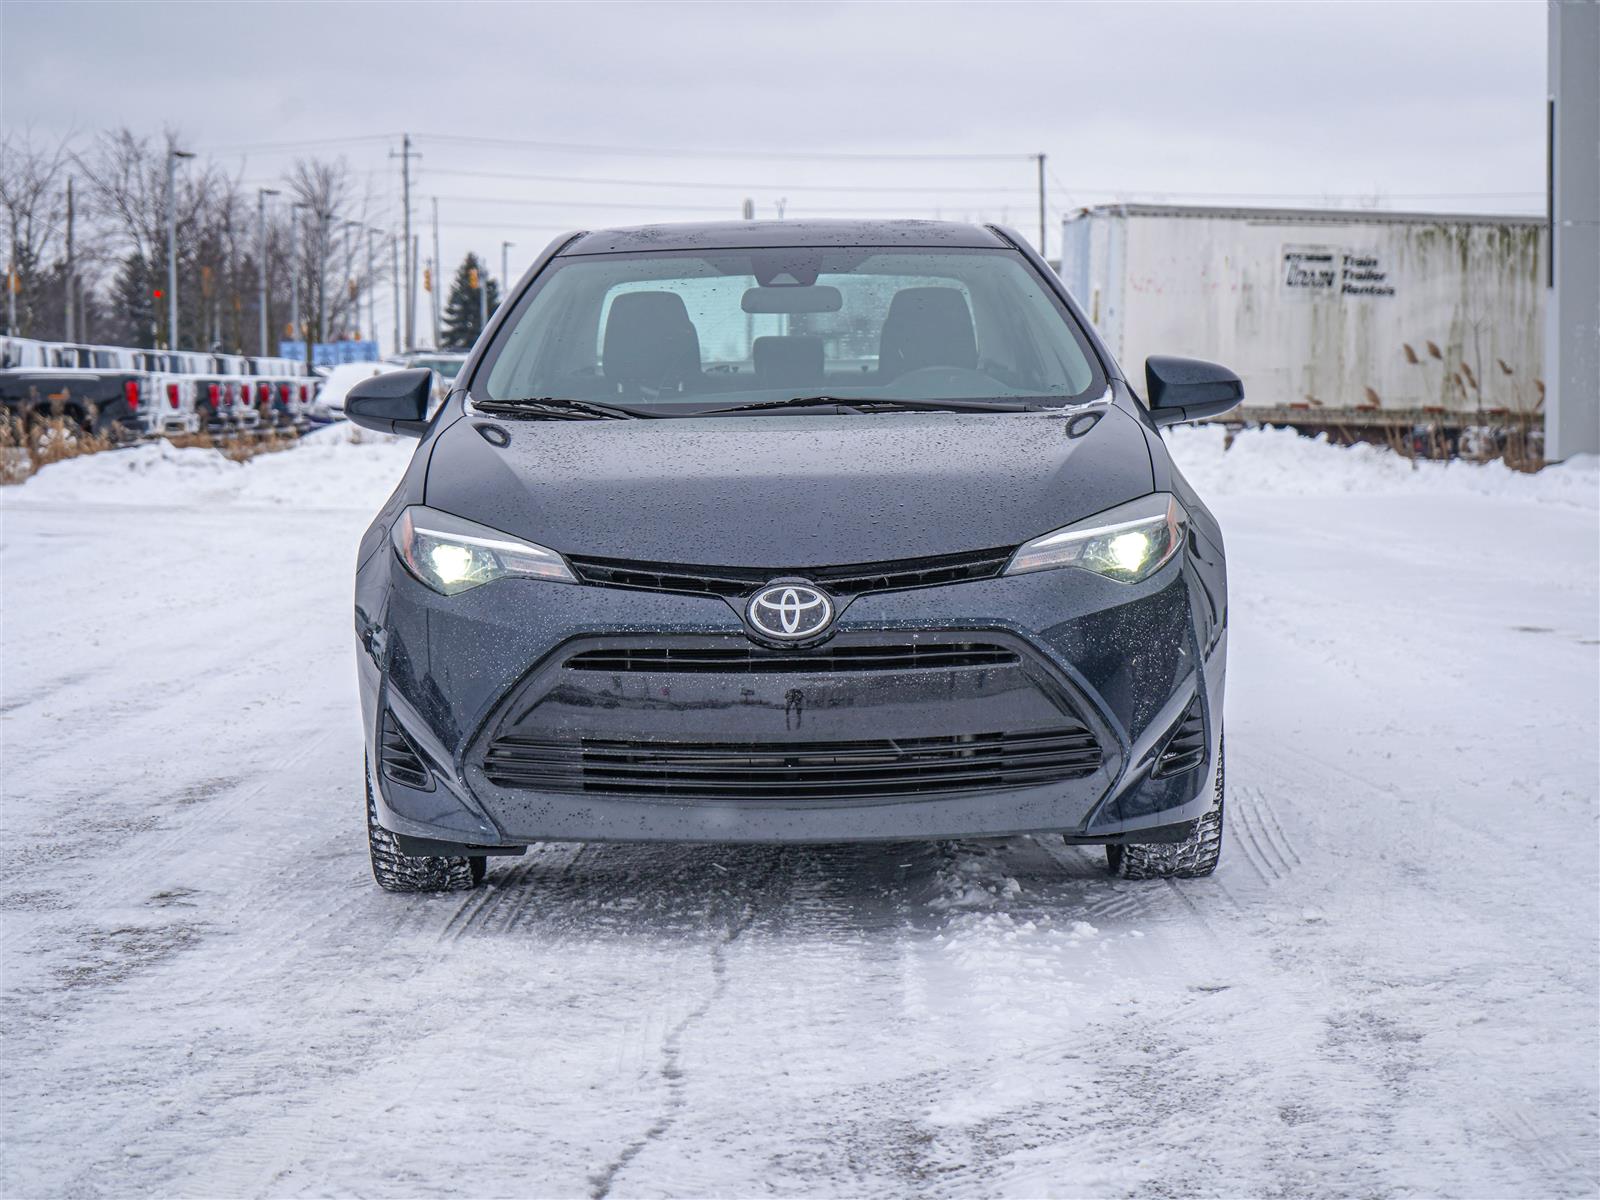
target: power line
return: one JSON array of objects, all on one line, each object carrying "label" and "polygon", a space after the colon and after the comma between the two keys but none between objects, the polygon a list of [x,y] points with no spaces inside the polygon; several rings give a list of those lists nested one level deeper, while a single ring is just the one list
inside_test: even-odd
[{"label": "power line", "polygon": [[292,141],[221,145],[203,145],[203,149],[210,153],[232,153],[262,151],[289,151],[326,146],[379,141],[392,141],[401,134],[381,133]]},{"label": "power line", "polygon": [[[731,203],[678,204],[581,198],[562,198],[558,199],[453,195],[437,195],[434,199],[451,203],[494,204],[533,207],[661,212],[685,212],[734,211]],[[817,214],[821,213],[871,216],[904,215],[909,209],[922,210],[947,207],[961,209],[961,205],[918,204],[889,207],[860,207],[817,205],[802,210]],[[802,211],[793,207],[789,211]],[[975,207],[998,207],[979,205]]]},{"label": "power line", "polygon": [[420,140],[467,144],[507,146],[552,151],[607,154],[622,156],[673,157],[794,161],[872,161],[1015,162],[1032,161],[1036,155],[1015,153],[931,153],[699,149],[619,146],[598,144],[551,142],[537,140],[466,135],[419,134],[414,136]]},{"label": "power line", "polygon": [[1033,195],[1035,188],[1001,185],[991,186],[947,185],[888,185],[701,182],[674,180],[614,178],[487,171],[450,168],[428,168],[426,174],[534,182],[553,182],[665,188],[718,189],[746,192],[755,191],[791,191],[911,193],[921,194],[929,192],[975,194],[1017,193]]}]

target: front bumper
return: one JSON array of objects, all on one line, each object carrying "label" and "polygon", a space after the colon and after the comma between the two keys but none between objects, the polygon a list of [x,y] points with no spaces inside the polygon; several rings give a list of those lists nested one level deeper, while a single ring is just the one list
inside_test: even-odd
[{"label": "front bumper", "polygon": [[[677,667],[660,651],[750,647],[733,604],[717,598],[510,579],[444,598],[417,583],[384,547],[358,572],[357,625],[365,727],[379,785],[379,820],[397,834],[455,844],[506,846],[546,840],[758,842],[892,840],[1046,832],[1110,840],[1195,819],[1208,807],[1222,696],[1225,645],[1220,563],[1184,554],[1148,581],[1130,586],[1071,569],[856,597],[841,616],[830,647],[983,645],[994,653],[978,666],[870,670]],[[1196,767],[1163,777],[1156,768],[1162,746],[1198,696],[1210,749]],[[1029,769],[1073,728],[1087,735],[1098,753],[1038,773]],[[382,770],[385,730],[424,766],[425,787],[410,772]],[[891,780],[881,786],[828,786],[843,761],[848,779]],[[508,769],[504,751],[515,742],[529,757]],[[907,784],[922,772],[932,785]]]}]

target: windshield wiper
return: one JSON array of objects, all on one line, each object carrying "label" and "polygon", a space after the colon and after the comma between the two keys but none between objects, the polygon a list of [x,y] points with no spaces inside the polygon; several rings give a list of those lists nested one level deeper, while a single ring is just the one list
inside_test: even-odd
[{"label": "windshield wiper", "polygon": [[473,406],[481,412],[513,416],[548,416],[563,419],[627,419],[653,417],[655,413],[618,405],[558,397],[531,397],[527,398],[496,400],[472,400]]},{"label": "windshield wiper", "polygon": [[1032,406],[1020,402],[943,399],[848,398],[825,395],[818,395],[756,402],[728,407],[702,410],[695,415],[712,415],[808,407],[820,408],[832,405],[836,411],[866,412],[881,409],[916,411],[1030,411]]}]

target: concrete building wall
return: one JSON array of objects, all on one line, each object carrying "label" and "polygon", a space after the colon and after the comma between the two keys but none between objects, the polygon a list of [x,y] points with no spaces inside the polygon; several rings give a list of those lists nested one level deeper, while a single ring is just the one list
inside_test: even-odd
[{"label": "concrete building wall", "polygon": [[1544,355],[1545,229],[1537,218],[1471,218],[1316,212],[1180,209],[1152,206],[1105,207],[1065,222],[1062,274],[1132,378],[1142,380],[1143,358],[1160,352],[1212,359],[1236,369],[1246,383],[1247,407],[1276,408],[1292,405],[1331,409],[1421,409],[1537,411],[1541,403]]},{"label": "concrete building wall", "polygon": [[1600,453],[1600,4],[1593,0],[1552,0],[1549,7],[1550,162],[1552,179],[1551,220],[1554,243],[1553,285],[1550,290],[1548,341],[1550,395],[1546,410],[1545,455],[1552,462],[1583,453]]}]

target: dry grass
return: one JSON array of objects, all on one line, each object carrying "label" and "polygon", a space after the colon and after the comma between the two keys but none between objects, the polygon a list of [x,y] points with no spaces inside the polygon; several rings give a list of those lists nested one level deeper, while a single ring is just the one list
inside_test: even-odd
[{"label": "dry grass", "polygon": [[105,437],[84,431],[76,420],[59,414],[46,416],[36,415],[27,420],[7,412],[0,415],[0,485],[18,484],[48,464],[111,448],[113,443]]},{"label": "dry grass", "polygon": [[170,438],[173,445],[182,448],[214,449],[230,461],[243,462],[260,455],[289,449],[297,443],[298,435],[293,431],[270,430],[259,434],[253,433],[238,436],[217,438],[207,432]]},{"label": "dry grass", "polygon": [[[57,413],[47,416],[33,414],[28,420],[8,412],[0,414],[0,486],[20,484],[46,465],[115,448],[117,443],[101,435],[85,431],[75,419]],[[273,431],[219,439],[205,432],[171,439],[175,446],[216,450],[231,461],[243,462],[259,455],[288,449],[298,441],[295,431]]]}]

